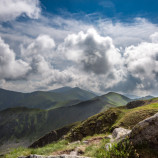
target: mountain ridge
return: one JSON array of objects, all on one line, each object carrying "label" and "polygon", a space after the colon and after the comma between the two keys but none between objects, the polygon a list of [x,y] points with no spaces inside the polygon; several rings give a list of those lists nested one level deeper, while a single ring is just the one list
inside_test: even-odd
[{"label": "mountain ridge", "polygon": [[37,108],[46,109],[53,108],[61,106],[65,106],[78,103],[82,101],[92,99],[90,98],[96,97],[96,95],[92,93],[81,89],[77,89],[69,88],[69,92],[68,93],[66,92],[59,93],[47,91],[36,91],[29,93],[16,92],[8,90],[2,89],[0,89],[0,101],[1,99],[0,106],[0,110],[11,107],[23,106],[31,108]]}]

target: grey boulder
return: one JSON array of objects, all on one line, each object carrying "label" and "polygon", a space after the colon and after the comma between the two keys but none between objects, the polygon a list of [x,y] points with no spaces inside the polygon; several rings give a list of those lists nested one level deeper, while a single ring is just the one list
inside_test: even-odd
[{"label": "grey boulder", "polygon": [[127,136],[127,135],[132,131],[121,127],[117,128],[115,128],[112,133],[112,137],[116,140],[122,139],[123,138]]},{"label": "grey boulder", "polygon": [[155,114],[155,115],[144,120],[140,122],[136,125],[133,128],[130,134],[129,135],[130,140],[131,140],[134,145],[141,144],[147,144],[152,146],[153,147],[158,147],[158,113]]}]

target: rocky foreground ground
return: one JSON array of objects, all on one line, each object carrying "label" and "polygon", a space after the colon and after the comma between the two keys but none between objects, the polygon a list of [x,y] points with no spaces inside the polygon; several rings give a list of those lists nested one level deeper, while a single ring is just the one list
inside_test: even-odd
[{"label": "rocky foreground ground", "polygon": [[29,155],[31,156],[23,157],[18,157],[21,158],[89,158],[87,157],[78,156],[68,155],[62,155],[52,156],[48,156],[34,155]]}]

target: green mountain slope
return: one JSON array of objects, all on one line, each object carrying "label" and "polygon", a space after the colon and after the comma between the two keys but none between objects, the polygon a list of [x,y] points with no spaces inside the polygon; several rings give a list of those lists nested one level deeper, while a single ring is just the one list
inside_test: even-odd
[{"label": "green mountain slope", "polygon": [[[75,122],[84,120],[91,116],[111,107],[113,107],[120,106],[123,102],[122,106],[123,105],[129,101],[129,99],[119,94],[115,93],[108,93],[108,94],[98,97],[92,99],[87,101],[82,102],[78,104],[71,106],[62,107],[54,109],[46,110],[31,109],[25,108],[12,108],[4,110],[0,112],[0,142],[4,142],[8,140],[13,140],[14,138],[22,140],[23,139],[30,139],[31,142],[54,129],[60,128],[66,125],[68,125]],[[112,102],[113,95],[114,95],[116,99]],[[117,106],[116,101],[119,101]]]},{"label": "green mountain slope", "polygon": [[109,92],[110,93],[106,94],[106,98],[108,99],[108,103],[109,101],[110,103],[115,105],[118,106],[124,105],[128,103],[127,102],[131,101],[132,100],[127,97],[123,95],[117,94],[119,93]]},{"label": "green mountain slope", "polygon": [[0,135],[1,143],[2,143],[4,139],[5,141],[11,139],[15,138],[19,139],[23,137],[29,137],[32,132],[33,132],[35,135],[37,131],[35,130],[39,130],[39,132],[43,131],[43,125],[46,121],[47,117],[47,112],[43,110],[33,109],[29,109],[24,107],[20,107],[18,108],[10,108],[3,111],[0,111],[0,126],[1,130],[0,131]]},{"label": "green mountain slope", "polygon": [[78,103],[82,101],[88,100],[96,96],[96,95],[90,92],[83,90],[79,88],[75,87],[76,88],[70,88],[66,91],[60,92],[61,93],[50,91],[48,92],[40,91],[29,93],[23,93],[10,91],[2,89],[0,89],[0,110],[2,110],[8,108],[17,107],[19,106],[31,108],[35,108],[46,109],[72,105]]},{"label": "green mountain slope", "polygon": [[[129,105],[113,108],[111,108],[105,111],[88,118],[85,121],[79,122],[70,129],[69,128],[69,132],[65,138],[66,138],[71,141],[81,140],[83,138],[87,136],[92,136],[95,134],[106,134],[106,132],[112,132],[114,128],[119,127],[123,127],[129,129],[130,129],[139,122],[153,115],[158,112],[158,98],[153,98],[155,99],[151,99],[144,101],[134,101],[130,102],[130,108]],[[53,133],[49,133],[41,138],[31,145],[31,147],[41,147],[47,144],[60,139],[63,135],[62,135],[56,139],[56,137],[54,137]],[[59,130],[64,132],[64,129],[68,127],[64,127]],[[48,137],[48,135],[51,139],[49,142]]]},{"label": "green mountain slope", "polygon": [[[130,129],[139,122],[153,115],[158,112],[158,98],[153,98],[155,99],[152,99],[144,101],[144,105],[140,104],[142,105],[139,106],[140,101],[138,101],[138,104],[135,108],[130,108],[129,110],[128,106],[117,107],[115,108],[111,108],[106,111],[95,115],[80,123],[72,129],[71,129],[69,134],[67,135],[67,139],[69,139],[71,141],[81,140],[82,138],[87,136],[91,136],[95,134],[104,134],[108,132],[112,132],[116,127],[123,127],[127,129]],[[133,103],[135,106],[137,101],[133,101]]]}]

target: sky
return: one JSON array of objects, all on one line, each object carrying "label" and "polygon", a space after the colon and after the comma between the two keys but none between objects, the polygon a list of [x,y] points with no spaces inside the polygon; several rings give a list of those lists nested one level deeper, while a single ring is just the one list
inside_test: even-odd
[{"label": "sky", "polygon": [[142,96],[149,95],[158,95],[158,16],[158,1],[154,0],[65,0],[0,0],[0,88],[24,92],[30,92],[39,90],[44,91],[50,90],[64,86],[77,87],[103,94],[112,91],[118,92],[124,94],[130,94]]}]

